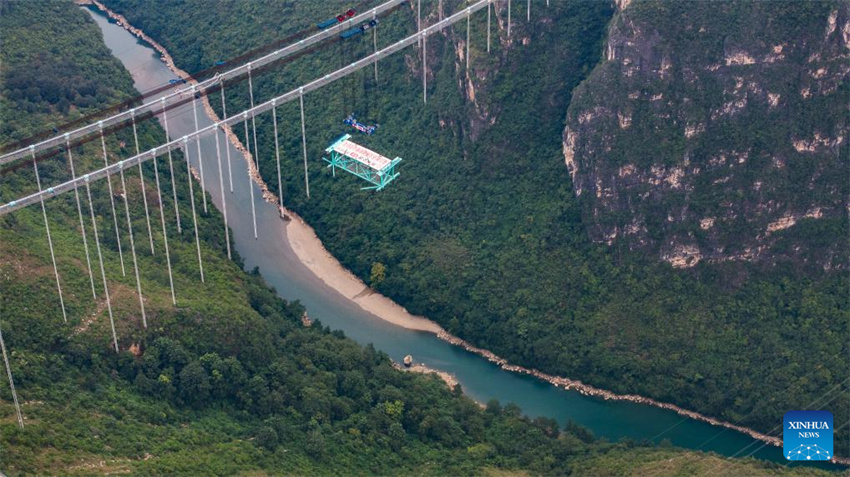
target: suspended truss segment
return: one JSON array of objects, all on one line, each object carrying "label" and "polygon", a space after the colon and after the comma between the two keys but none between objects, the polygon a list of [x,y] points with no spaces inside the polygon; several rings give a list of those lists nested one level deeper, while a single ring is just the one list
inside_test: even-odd
[{"label": "suspended truss segment", "polygon": [[[271,110],[274,101],[278,106],[297,99],[303,100],[303,95],[324,86],[374,63],[415,43],[425,36],[438,32],[476,12],[489,6],[494,0],[480,0],[466,8],[424,29],[420,32],[407,37],[355,62],[279,96],[222,120],[220,124],[232,127],[242,121],[245,114],[252,116]],[[80,177],[43,191],[0,205],[0,217],[37,202],[42,198],[47,199],[72,189],[82,183]],[[152,155],[144,153],[113,164],[88,174],[92,181],[117,173],[125,168],[150,159]],[[216,129],[213,124],[185,136],[159,145],[152,150],[155,155],[164,154],[172,149],[179,148],[184,139],[196,140],[214,133]]]},{"label": "suspended truss segment", "polygon": [[360,189],[380,191],[400,175],[395,168],[403,160],[398,157],[392,160],[382,155],[368,149],[349,140],[351,136],[346,133],[324,150],[330,155],[330,159],[322,157],[328,163],[335,177],[335,169],[338,167],[374,185]]}]

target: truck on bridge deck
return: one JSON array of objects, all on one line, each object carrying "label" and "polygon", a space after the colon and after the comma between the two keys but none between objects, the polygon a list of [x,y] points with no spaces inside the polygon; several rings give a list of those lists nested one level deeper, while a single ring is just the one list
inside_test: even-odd
[{"label": "truck on bridge deck", "polygon": [[343,39],[347,39],[357,35],[365,32],[377,26],[380,21],[376,18],[371,20],[370,20],[355,28],[343,32],[340,36]]},{"label": "truck on bridge deck", "polygon": [[347,20],[352,17],[356,14],[356,10],[352,9],[349,9],[345,12],[337,16],[324,21],[317,24],[317,28],[324,29]]}]

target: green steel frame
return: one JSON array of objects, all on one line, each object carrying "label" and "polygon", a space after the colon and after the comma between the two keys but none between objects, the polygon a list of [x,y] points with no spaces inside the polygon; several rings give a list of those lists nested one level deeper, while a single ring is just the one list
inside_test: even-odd
[{"label": "green steel frame", "polygon": [[328,167],[332,169],[332,173],[335,178],[335,169],[338,167],[374,185],[366,187],[362,187],[361,190],[372,190],[379,191],[384,188],[400,175],[396,170],[396,166],[403,160],[398,157],[392,160],[390,164],[380,170],[375,170],[344,154],[340,153],[335,150],[336,145],[350,138],[350,134],[345,134],[324,150],[330,155],[330,159],[323,157],[324,161],[329,163]]}]

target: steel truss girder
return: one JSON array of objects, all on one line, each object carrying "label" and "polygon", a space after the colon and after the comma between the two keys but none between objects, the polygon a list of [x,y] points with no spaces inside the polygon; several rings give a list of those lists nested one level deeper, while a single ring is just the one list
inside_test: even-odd
[{"label": "steel truss girder", "polygon": [[375,185],[366,187],[361,188],[361,190],[373,190],[380,191],[401,174],[395,171],[395,167],[403,160],[400,158],[395,158],[390,165],[380,171],[376,171],[349,157],[334,150],[330,150],[330,159],[324,158],[322,159],[330,164],[327,167],[331,168],[334,176],[337,167]]},{"label": "steel truss girder", "polygon": [[[355,72],[407,47],[431,34],[442,30],[488,6],[494,0],[480,0],[466,8],[428,27],[413,35],[407,37],[353,63],[286,93],[215,123],[182,137],[164,143],[154,148],[90,173],[80,176],[75,179],[13,201],[0,206],[0,216],[6,215],[16,210],[38,202],[42,199],[48,199],[82,185],[87,181],[95,181],[174,150],[179,150],[186,141],[194,141],[212,134],[223,124],[234,126],[243,120],[246,114],[252,117],[287,102],[301,98],[305,94]],[[31,146],[28,150],[32,150],[35,146]]]}]

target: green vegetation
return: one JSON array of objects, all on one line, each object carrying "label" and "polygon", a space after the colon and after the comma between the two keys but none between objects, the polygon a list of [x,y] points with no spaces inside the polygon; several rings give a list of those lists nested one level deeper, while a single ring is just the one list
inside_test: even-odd
[{"label": "green vegetation", "polygon": [[373,286],[377,286],[381,284],[385,280],[386,276],[386,268],[383,264],[379,262],[375,262],[372,266],[369,283]]},{"label": "green vegetation", "polygon": [[[137,173],[128,170],[128,188],[150,328],[142,330],[125,228],[121,237],[128,274],[122,277],[106,185],[102,180],[91,188],[122,353],[113,353],[103,292],[96,280],[98,300],[92,298],[72,193],[47,204],[70,321],[62,323],[39,207],[32,207],[0,219],[0,314],[28,427],[18,430],[7,386],[0,385],[0,466],[5,474],[70,474],[115,473],[164,474],[305,473],[328,474],[550,474],[622,472],[627,461],[664,464],[674,454],[695,462],[712,459],[701,454],[595,441],[585,430],[571,426],[561,433],[550,419],[523,420],[516,406],[491,403],[483,410],[436,379],[394,371],[386,356],[369,347],[363,348],[316,323],[308,329],[299,324],[302,306],[281,301],[256,273],[247,274],[225,258],[221,218],[215,209],[199,218],[207,284],[199,284],[192,233],[168,228],[179,305],[172,307],[160,232],[154,227],[157,254],[146,251],[146,232]],[[411,189],[423,167],[413,164],[398,185],[378,195],[352,192],[358,185],[348,178],[318,178],[318,196],[339,198],[338,206],[357,214],[365,209],[405,207],[398,231],[384,224],[368,233],[376,214],[353,215],[343,238],[357,241],[346,259],[362,277],[371,274],[373,264],[385,264],[383,291],[400,289],[406,273],[417,278],[407,293],[428,282],[430,270],[441,266],[447,299],[464,292],[477,277],[487,278],[465,306],[476,304],[491,286],[511,288],[510,283],[486,277],[499,270],[509,277],[535,272],[514,291],[536,286],[540,242],[559,254],[541,220],[559,218],[562,206],[540,210],[511,225],[519,205],[508,196],[492,195],[487,203],[454,182],[433,182],[434,191]],[[96,27],[70,2],[0,2],[3,74],[24,79],[25,60],[41,50],[45,66],[73,58],[61,78],[85,77],[103,87],[88,106],[63,108],[38,76],[31,80],[39,91],[26,99],[41,116],[20,114],[5,81],[0,90],[0,143],[4,144],[133,95],[129,77],[100,41]],[[405,235],[421,225],[416,199],[436,208],[416,244],[438,233],[441,239],[422,249],[430,258],[419,263],[401,262]],[[33,174],[26,168],[2,176],[0,199],[32,190]],[[513,227],[535,228],[520,240],[534,245],[527,263],[502,254]],[[319,220],[322,204],[305,202],[296,194],[300,178],[292,174],[286,180],[293,199],[325,235],[336,227]],[[461,216],[467,220],[483,207],[493,207],[486,224],[469,221],[470,231],[455,236],[454,212],[465,207],[458,190],[471,202]],[[73,149],[78,171],[90,171],[102,163],[97,142]],[[68,179],[66,157],[39,163],[45,185]],[[126,131],[108,141],[111,160],[131,154],[133,137]],[[564,104],[563,85],[557,83],[540,103],[544,117]],[[433,111],[401,127],[410,135],[440,123]],[[575,216],[557,229],[588,250]],[[253,15],[233,15],[234,20],[272,18],[261,3],[242,3]],[[401,115],[406,102],[387,96],[379,116]],[[143,148],[164,133],[148,122],[138,128]],[[537,184],[520,183],[518,189],[540,204],[548,192]],[[541,171],[560,178],[554,164],[557,148],[543,142],[537,152],[554,160]],[[517,149],[506,148],[506,160],[516,161],[512,177],[530,168]],[[605,19],[605,7],[584,5],[585,13],[596,19],[597,38]],[[439,78],[436,102],[452,100],[446,71]],[[164,210],[171,212],[170,184],[160,157]],[[772,473],[776,467],[752,461],[741,464],[746,473]],[[495,193],[505,186],[478,178],[469,184]],[[180,154],[174,155],[178,184],[189,180]],[[437,145],[422,159],[408,145],[404,157],[437,161]],[[153,164],[146,164],[147,194],[153,199]],[[178,186],[181,211],[190,208],[187,187]],[[501,157],[484,172],[505,178]],[[567,22],[566,28],[577,32],[587,28],[587,18]],[[288,134],[287,154],[291,172],[296,141]],[[389,149],[403,146],[390,136],[374,146]],[[334,126],[340,118],[328,116],[309,128]],[[696,472],[705,467],[671,468],[657,474]],[[401,62],[382,74],[406,78]],[[503,294],[511,302],[492,309],[495,317],[521,295]],[[449,152],[462,144],[437,133]],[[88,95],[69,85],[65,94],[78,99]],[[516,319],[531,321],[537,311],[526,308]],[[449,53],[434,44],[428,47],[445,61]],[[502,89],[503,99],[530,86]],[[320,104],[308,103],[311,117],[319,118]],[[458,132],[462,125],[447,114],[451,130]],[[193,21],[200,11],[179,5]],[[42,28],[32,28],[32,13],[37,11]],[[94,232],[85,218],[92,253]],[[396,246],[380,249],[389,240],[400,241]],[[426,298],[418,307],[437,307]],[[457,306],[446,299],[444,312]],[[558,197],[570,195],[562,184]],[[581,54],[591,58],[592,44]],[[474,267],[492,261],[492,269]],[[511,338],[504,330],[495,340]],[[482,24],[473,30],[482,38]],[[479,151],[468,160],[482,160]],[[533,327],[522,332],[532,338]]]},{"label": "green vegetation", "polygon": [[[0,73],[0,118],[0,136],[4,145],[30,136],[47,128],[58,125],[60,117],[78,117],[81,111],[92,112],[116,99],[120,92],[132,87],[131,78],[120,73],[122,68],[118,61],[91,58],[88,53],[103,46],[100,37],[80,35],[75,32],[90,27],[88,19],[79,15],[70,16],[63,14],[67,6],[57,2],[43,4],[44,16],[39,20],[14,13],[21,7],[11,0],[0,0],[0,16],[3,20],[4,29],[28,29],[28,36],[4,34],[2,40],[5,64]],[[56,43],[57,32],[74,37],[74,41]],[[116,80],[106,83],[95,79],[112,75]]]},{"label": "green vegetation", "polygon": [[[550,419],[525,420],[517,407],[491,404],[485,411],[435,377],[395,371],[387,357],[371,347],[364,348],[317,323],[306,329],[299,322],[304,309],[297,303],[283,303],[256,273],[247,274],[225,258],[220,216],[214,209],[200,220],[207,283],[199,284],[192,232],[179,233],[169,219],[169,235],[179,304],[171,306],[161,235],[155,228],[156,255],[149,254],[137,172],[128,170],[128,190],[115,183],[120,212],[120,192],[129,193],[149,327],[142,329],[126,232],[121,240],[129,273],[122,277],[106,185],[102,180],[93,186],[94,206],[122,353],[112,351],[105,296],[97,279],[97,300],[92,300],[73,193],[47,203],[69,317],[67,325],[62,321],[40,210],[34,206],[3,218],[0,224],[0,314],[26,422],[25,430],[18,429],[5,377],[0,388],[0,469],[9,475],[114,473],[216,475],[253,472],[296,474],[474,474],[481,469],[557,473],[576,456],[602,451],[611,445],[594,441],[582,430],[561,431]],[[85,74],[110,92],[102,102],[117,101],[133,94],[127,74],[98,39],[98,28],[71,2],[3,3],[0,26],[7,40],[1,53],[6,75],[20,78],[33,49],[44,48],[43,64],[48,65],[74,54],[66,76],[72,78]],[[66,120],[63,109],[48,101],[51,82],[34,84],[41,92],[30,100],[42,117],[18,114],[3,91],[3,144],[24,133]],[[3,176],[2,198],[29,191],[34,177],[26,167]],[[73,149],[79,174],[101,164],[98,142]],[[66,157],[44,160],[39,167],[45,185],[67,179]],[[131,135],[126,130],[107,144],[111,154],[127,158]],[[150,121],[139,127],[143,147],[163,132]],[[175,157],[177,177],[185,184],[188,174],[179,155]],[[163,170],[165,209],[171,213],[170,185]],[[41,24],[56,27],[30,30],[32,12],[40,12]],[[145,165],[149,198],[154,198],[152,164]],[[191,207],[183,185],[178,200],[183,211]],[[94,231],[85,216],[89,242],[94,254]]]},{"label": "green vegetation", "polygon": [[572,469],[575,475],[589,475],[601,477],[627,476],[646,477],[697,475],[707,475],[721,477],[758,476],[805,475],[823,475],[821,470],[802,467],[789,468],[784,466],[767,467],[759,466],[752,462],[724,459],[714,455],[676,451],[669,449],[657,449],[637,455],[626,449],[617,449],[588,459],[574,465]]},{"label": "green vegetation", "polygon": [[[376,288],[417,314],[428,316],[459,336],[510,360],[618,392],[642,394],[763,431],[774,430],[786,410],[804,407],[835,386],[840,388],[821,405],[832,410],[838,422],[846,421],[850,394],[840,381],[848,375],[848,273],[810,274],[787,262],[765,270],[743,263],[703,264],[682,272],[618,245],[610,248],[589,242],[581,202],[574,196],[562,154],[561,137],[571,92],[598,62],[611,9],[605,2],[559,2],[534,10],[532,27],[525,26],[524,2],[514,2],[514,39],[507,49],[504,30],[494,30],[492,54],[485,53],[486,14],[472,19],[472,70],[475,104],[463,96],[469,89],[454,47],[464,38],[465,29],[428,39],[429,102],[422,106],[421,58],[414,48],[380,62],[377,87],[370,68],[305,97],[312,200],[304,195],[297,104],[279,106],[284,166],[283,200],[311,224],[334,255],[359,276],[368,281],[375,261],[386,265],[385,278]],[[337,11],[340,6],[306,2],[280,6],[238,0],[198,12],[173,2],[154,10],[141,7],[141,0],[110,0],[106,2],[167,47],[182,68],[193,72],[311,25]],[[321,166],[321,149],[344,129],[341,120],[353,110],[382,125],[375,137],[358,136],[357,142],[404,159],[399,180],[381,193],[361,192],[358,180],[345,175],[334,178]],[[268,99],[370,51],[369,37],[345,42],[334,42],[322,50],[254,80],[257,99]],[[261,171],[272,189],[277,189],[270,116],[258,118]],[[379,46],[415,30],[415,12],[406,6],[381,21]],[[243,84],[228,88],[229,109],[247,106],[247,87]],[[848,428],[839,431],[836,449],[847,449]],[[425,2],[423,10],[431,13],[437,2]],[[447,11],[459,3],[445,1]],[[803,227],[793,233],[811,234]]]},{"label": "green vegetation", "polygon": [[[329,474],[567,474],[578,459],[603,455],[609,449],[638,456],[648,449],[628,443],[614,445],[594,440],[585,430],[572,426],[562,433],[551,419],[524,420],[516,406],[491,403],[484,409],[433,377],[395,371],[387,357],[371,347],[364,348],[317,323],[308,328],[301,327],[302,306],[281,301],[256,273],[246,274],[225,258],[220,215],[214,210],[199,219],[207,283],[199,284],[193,238],[185,215],[182,235],[170,221],[172,185],[159,158],[178,305],[171,306],[161,233],[154,229],[156,255],[149,254],[137,172],[129,171],[126,191],[115,181],[127,275],[122,277],[106,182],[92,185],[93,203],[122,353],[113,353],[105,297],[97,279],[98,298],[93,301],[72,193],[46,203],[69,315],[68,325],[62,321],[39,207],[30,207],[0,220],[0,313],[27,426],[18,430],[7,385],[0,386],[0,470],[9,475],[36,474],[90,475],[100,473],[227,475],[240,473]],[[37,92],[28,101],[40,115],[22,115],[2,88],[2,144],[133,95],[128,75],[100,42],[97,27],[69,2],[2,3],[0,27],[4,33],[2,60],[6,77],[27,78],[25,61],[39,48],[44,69],[73,55],[61,78],[30,79]],[[79,77],[96,82],[105,96],[84,107],[59,108],[62,99],[49,95],[54,81]],[[142,330],[121,206],[120,192],[129,194],[149,327]],[[24,168],[4,174],[0,198],[32,191],[33,172]],[[43,184],[55,184],[69,177],[65,155],[39,163]],[[79,174],[100,166],[98,142],[73,149]],[[132,136],[126,131],[108,141],[111,160],[131,154]],[[163,132],[149,121],[138,127],[143,148]],[[189,179],[180,154],[174,157],[179,184]],[[154,199],[152,163],[145,166],[148,199]],[[186,187],[179,185],[178,201],[183,211],[190,207]],[[90,251],[95,254],[94,231],[85,215]],[[40,12],[41,29],[30,29],[33,11]],[[384,273],[376,262],[374,283],[380,282]],[[81,190],[84,213],[88,207],[87,194]]]},{"label": "green vegetation", "polygon": [[[643,394],[764,431],[772,431],[786,410],[804,407],[850,374],[847,360],[848,278],[845,272],[811,276],[789,263],[765,270],[742,264],[701,265],[681,272],[618,246],[610,248],[589,243],[580,202],[573,195],[561,152],[561,134],[571,91],[597,62],[610,10],[604,3],[561,2],[536,10],[534,28],[525,28],[523,5],[514,6],[514,46],[504,49],[504,31],[494,38],[494,53],[484,52],[485,24],[482,15],[472,21],[472,62],[476,104],[470,104],[458,89],[458,70],[464,74],[453,47],[458,35],[434,35],[429,41],[429,103],[423,107],[418,54],[412,49],[379,63],[379,85],[373,85],[369,69],[306,97],[312,200],[304,198],[297,105],[280,106],[278,116],[290,119],[281,130],[285,173],[284,200],[311,223],[333,254],[358,275],[368,280],[373,262],[386,265],[386,278],[377,288],[415,313],[430,317],[458,335],[515,362],[586,381],[617,392]],[[170,16],[138,7],[138,0],[112,0],[106,2],[165,45],[183,68],[193,72],[310,24],[292,19],[327,17],[335,8],[299,5],[297,11],[247,2],[232,2],[224,9],[183,14],[180,5],[171,5]],[[374,138],[358,137],[359,142],[405,159],[399,181],[379,194],[360,192],[355,178],[331,176],[320,168],[321,148],[343,129],[340,121],[353,108],[383,125]],[[268,98],[368,51],[368,40],[339,43],[255,81],[257,98]],[[276,190],[270,119],[258,119],[261,171]],[[405,7],[380,24],[384,43],[411,31],[416,17]],[[849,396],[846,385],[823,405],[846,422]],[[227,99],[235,107],[246,106],[247,88],[231,87]],[[848,429],[842,429],[836,439],[837,449],[846,448]],[[210,23],[218,28],[214,39],[205,34]],[[488,118],[499,120],[481,131]],[[517,45],[519,38],[529,38],[528,45]],[[258,28],[244,28],[252,20]]]},{"label": "green vegetation", "polygon": [[[614,19],[609,32],[609,56],[576,91],[566,122],[572,136],[577,169],[576,183],[584,192],[585,215],[593,215],[591,234],[600,241],[616,233],[628,247],[659,255],[679,244],[698,247],[703,260],[720,261],[752,253],[765,268],[778,263],[816,277],[831,269],[845,268],[850,256],[845,240],[850,229],[845,207],[850,185],[846,179],[850,172],[850,145],[841,138],[848,127],[845,102],[850,90],[841,66],[846,49],[839,27],[847,18],[838,18],[844,3],[836,1],[769,4],[746,1],[730,1],[692,6],[683,2],[636,1]],[[770,226],[787,217],[815,217],[788,229],[768,232]]]}]

